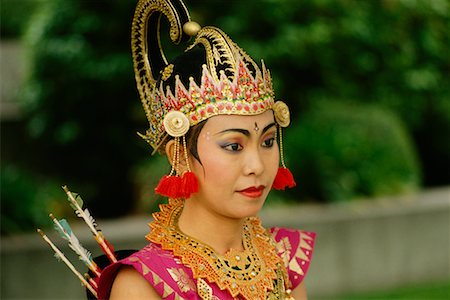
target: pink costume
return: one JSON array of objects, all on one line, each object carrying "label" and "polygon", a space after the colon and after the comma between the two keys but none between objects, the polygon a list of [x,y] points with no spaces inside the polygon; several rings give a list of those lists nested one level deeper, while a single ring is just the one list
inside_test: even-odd
[{"label": "pink costume", "polygon": [[[254,300],[277,299],[290,299],[291,291],[301,283],[308,269],[314,244],[315,233],[281,228],[263,229],[258,218],[248,218],[242,228],[242,251],[232,249],[220,256],[209,246],[182,233],[176,222],[182,210],[183,200],[199,190],[198,182],[188,163],[187,152],[187,142],[190,130],[210,117],[221,115],[255,116],[271,110],[277,127],[280,147],[280,165],[271,188],[282,190],[296,184],[284,161],[281,130],[290,124],[290,114],[286,103],[275,99],[270,72],[261,62],[261,67],[220,29],[212,26],[201,27],[196,23],[191,21],[186,7],[181,0],[138,0],[132,26],[132,49],[135,74],[139,93],[150,127],[142,137],[150,144],[154,151],[165,153],[165,145],[170,138],[174,143],[172,172],[161,179],[155,191],[171,199],[154,217],[148,238],[150,245],[104,270],[100,278],[98,294],[101,299],[108,298],[116,275],[121,266],[132,266],[148,281],[163,299],[243,299]],[[194,37],[193,42],[180,57],[170,63],[164,57],[159,38],[159,19],[165,16],[171,24],[170,34],[171,40],[176,43]],[[187,162],[185,171],[179,165],[182,160]]]},{"label": "pink costume", "polygon": [[[246,298],[239,294],[233,297],[229,289],[220,289],[216,282],[210,282],[206,279],[194,275],[198,270],[197,266],[193,267],[183,263],[184,258],[176,255],[172,250],[163,249],[162,245],[151,241],[146,247],[117,263],[110,266],[102,272],[98,291],[100,299],[108,299],[115,276],[122,266],[131,266],[139,272],[153,287],[163,299],[258,299],[262,294],[265,299],[280,299],[280,296],[276,296],[268,290],[250,298]],[[314,245],[315,233],[305,231],[274,227],[266,231],[266,235],[271,242],[277,255],[282,263],[282,268],[288,279],[284,281],[282,289],[287,291],[285,295],[289,295],[289,290],[295,289],[303,280],[309,267]],[[254,220],[258,225],[259,219],[249,218]],[[153,229],[155,221],[151,224]]]}]

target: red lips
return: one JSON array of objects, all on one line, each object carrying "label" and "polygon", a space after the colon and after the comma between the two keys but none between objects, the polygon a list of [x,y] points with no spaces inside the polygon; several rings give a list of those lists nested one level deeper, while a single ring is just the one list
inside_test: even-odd
[{"label": "red lips", "polygon": [[261,185],[262,186],[254,187],[250,187],[243,190],[237,191],[241,194],[248,197],[253,198],[257,198],[261,196],[265,187]]}]

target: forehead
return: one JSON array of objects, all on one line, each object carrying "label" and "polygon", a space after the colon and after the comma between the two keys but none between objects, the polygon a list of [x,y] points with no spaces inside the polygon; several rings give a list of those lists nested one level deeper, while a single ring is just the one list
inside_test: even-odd
[{"label": "forehead", "polygon": [[209,118],[205,125],[210,131],[215,129],[219,130],[223,130],[229,128],[244,128],[242,129],[251,128],[255,128],[255,122],[258,126],[263,127],[275,122],[273,112],[271,109],[261,114],[248,116],[238,115],[219,115]]}]

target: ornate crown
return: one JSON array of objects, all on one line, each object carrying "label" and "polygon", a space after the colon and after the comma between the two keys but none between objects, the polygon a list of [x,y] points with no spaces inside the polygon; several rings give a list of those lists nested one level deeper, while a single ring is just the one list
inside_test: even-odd
[{"label": "ornate crown", "polygon": [[[260,70],[258,65],[220,29],[209,26],[201,28],[189,19],[189,14],[181,1],[141,0],[137,6],[132,28],[132,46],[135,74],[140,97],[150,126],[145,135],[140,134],[156,151],[168,135],[174,136],[182,136],[188,131],[190,127],[212,116],[228,114],[249,115],[256,115],[274,107],[274,95],[270,73],[265,67],[263,62]],[[201,77],[196,79],[191,76],[183,82],[172,63],[168,63],[162,51],[159,35],[159,15],[165,15],[170,23],[170,36],[173,42],[177,43],[188,38],[186,32],[196,36],[193,43],[185,52],[200,48],[205,54],[206,62],[201,65]]]}]

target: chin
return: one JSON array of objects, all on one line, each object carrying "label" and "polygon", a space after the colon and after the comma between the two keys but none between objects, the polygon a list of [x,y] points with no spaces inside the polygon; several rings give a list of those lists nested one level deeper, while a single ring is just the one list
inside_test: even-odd
[{"label": "chin", "polygon": [[238,214],[240,219],[241,218],[253,217],[257,215],[263,207],[264,201],[257,201],[259,202],[250,203],[246,203],[241,205],[241,208],[237,214]]}]

